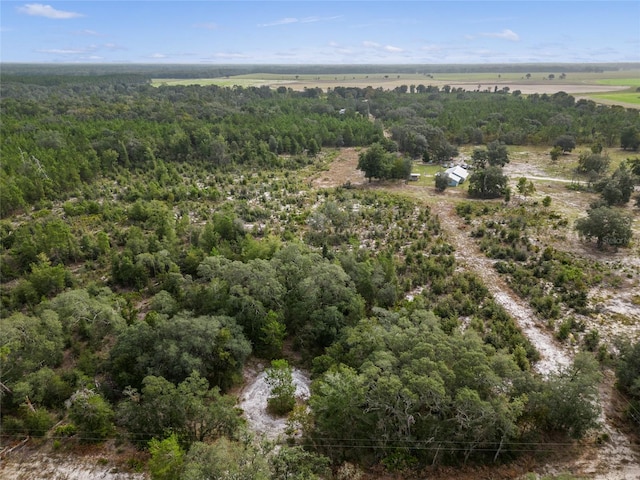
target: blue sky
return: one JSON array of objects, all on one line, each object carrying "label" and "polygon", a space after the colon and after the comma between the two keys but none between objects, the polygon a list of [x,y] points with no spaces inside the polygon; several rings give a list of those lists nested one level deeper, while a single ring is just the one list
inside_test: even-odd
[{"label": "blue sky", "polygon": [[615,1],[418,1],[215,1],[211,0],[189,1],[23,1],[1,0],[0,5],[0,60],[4,62],[88,63],[290,64],[520,63],[553,62],[640,62],[640,0]]}]

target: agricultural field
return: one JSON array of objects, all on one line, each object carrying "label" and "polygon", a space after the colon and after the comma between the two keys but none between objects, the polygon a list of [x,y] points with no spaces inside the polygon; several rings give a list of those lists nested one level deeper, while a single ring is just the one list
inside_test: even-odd
[{"label": "agricultural field", "polygon": [[441,87],[447,86],[469,90],[502,89],[506,87],[511,91],[519,90],[524,94],[551,94],[561,91],[571,94],[587,94],[591,98],[626,104],[637,104],[637,96],[632,92],[614,93],[618,91],[640,86],[640,71],[626,71],[612,72],[608,71],[601,73],[577,72],[566,73],[537,72],[530,74],[504,72],[462,73],[370,73],[341,73],[333,75],[327,74],[245,74],[213,78],[186,79],[156,78],[151,81],[154,86],[167,85],[208,85],[254,87],[268,86],[274,88],[282,86],[297,91],[303,91],[310,88],[332,89],[337,87],[380,88],[392,90],[398,87],[423,84]]},{"label": "agricultural field", "polygon": [[623,105],[640,105],[640,91],[625,91],[610,93],[599,93],[595,94],[591,93],[587,97],[595,100],[599,102],[606,103],[614,105],[618,104]]},{"label": "agricultural field", "polygon": [[[220,474],[221,469],[248,478],[275,479],[289,468],[304,469],[312,479],[556,479],[621,480],[640,477],[638,373],[640,369],[640,120],[637,110],[611,107],[571,95],[568,84],[584,94],[602,89],[634,87],[631,72],[568,72],[563,81],[546,73],[461,73],[255,74],[170,80],[143,69],[132,77],[119,72],[98,77],[10,75],[2,77],[0,200],[0,395],[2,420],[0,477],[38,479],[58,475],[134,479]],[[470,176],[456,188],[436,184],[437,175],[453,164],[468,165]]]}]

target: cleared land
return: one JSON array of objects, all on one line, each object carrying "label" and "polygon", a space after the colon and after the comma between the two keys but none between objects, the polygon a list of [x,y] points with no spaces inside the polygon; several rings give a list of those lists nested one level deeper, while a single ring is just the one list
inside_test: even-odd
[{"label": "cleared land", "polygon": [[628,104],[638,106],[640,106],[640,91],[635,91],[629,92],[625,92],[607,93],[589,94],[589,98],[599,102],[604,101],[610,102],[613,104]]},{"label": "cleared land", "polygon": [[288,74],[251,74],[212,78],[179,79],[165,78],[153,79],[153,86],[170,85],[208,85],[254,87],[267,86],[273,88],[284,86],[295,91],[301,91],[311,88],[320,88],[325,91],[338,87],[377,88],[391,90],[401,86],[419,85],[458,88],[470,91],[501,90],[506,87],[511,92],[518,90],[523,94],[551,94],[563,91],[569,94],[582,94],[595,101],[630,106],[640,105],[640,94],[634,90],[640,85],[640,71],[613,71],[598,73],[585,72],[581,73],[558,74],[537,72],[533,74],[511,73],[454,73],[422,74],[393,73],[300,75]]}]

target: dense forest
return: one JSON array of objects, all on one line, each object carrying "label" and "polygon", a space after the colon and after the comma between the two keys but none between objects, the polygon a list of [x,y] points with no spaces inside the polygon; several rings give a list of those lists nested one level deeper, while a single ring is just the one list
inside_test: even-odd
[{"label": "dense forest", "polygon": [[[151,86],[145,72],[108,72],[56,75],[3,67],[1,94],[0,242],[1,268],[0,390],[3,439],[48,438],[60,448],[116,438],[148,453],[151,478],[326,478],[352,464],[400,469],[513,460],[523,453],[521,447],[582,438],[598,422],[598,388],[604,359],[618,371],[619,388],[640,408],[640,343],[625,343],[615,356],[588,343],[568,367],[543,376],[534,369],[540,354],[475,273],[460,268],[438,219],[427,207],[408,197],[374,189],[349,188],[311,189],[307,177],[324,169],[338,148],[357,147],[368,178],[406,178],[413,162],[446,163],[462,145],[474,145],[476,197],[504,197],[509,192],[482,189],[507,161],[506,145],[536,145],[567,152],[579,145],[589,149],[582,163],[589,188],[602,193],[603,201],[590,211],[604,215],[629,201],[634,186],[620,181],[631,176],[608,172],[604,148],[622,148],[632,155],[640,145],[640,117],[637,110],[601,105],[563,93],[522,96],[517,90],[469,91],[419,84],[388,90],[365,88],[308,89],[298,92],[282,87]],[[483,250],[546,318],[559,318],[561,312],[590,310],[584,289],[595,280],[588,267],[553,250],[538,251],[525,239],[532,214],[548,224],[558,220],[544,204],[519,213],[498,211],[502,203],[459,204],[458,214],[483,222],[473,236],[483,239]],[[251,440],[233,394],[251,358],[269,360],[285,381],[292,362],[310,371],[314,382],[307,409],[287,403],[293,436],[278,450]],[[607,242],[585,223],[583,236]],[[640,174],[640,161],[629,161],[625,171]],[[620,236],[630,232],[621,216]]]}]

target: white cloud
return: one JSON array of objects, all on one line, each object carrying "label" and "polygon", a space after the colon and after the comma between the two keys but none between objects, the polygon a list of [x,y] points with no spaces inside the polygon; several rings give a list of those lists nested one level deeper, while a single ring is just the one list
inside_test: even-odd
[{"label": "white cloud", "polygon": [[296,18],[288,17],[273,22],[262,24],[257,25],[261,27],[266,27],[282,25],[297,23],[299,20]]},{"label": "white cloud", "polygon": [[95,31],[87,29],[86,29],[76,32],[78,35],[95,36],[102,36],[101,34]]},{"label": "white cloud", "polygon": [[322,17],[314,16],[312,17],[307,17],[300,20],[301,23],[310,23],[314,22],[327,21],[336,20],[342,18],[342,16]]},{"label": "white cloud", "polygon": [[309,16],[311,17],[298,18],[292,17],[288,17],[277,20],[273,22],[258,24],[259,27],[267,27],[283,25],[287,25],[297,23],[312,23],[324,21],[330,21],[342,18],[342,16],[323,17],[315,16]]},{"label": "white cloud", "polygon": [[126,50],[126,48],[122,46],[115,43],[105,43],[102,47],[108,50]]},{"label": "white cloud", "polygon": [[353,50],[351,48],[343,46],[337,42],[333,41],[329,41],[328,46],[331,48],[330,52],[332,52],[327,54],[330,56],[336,54],[347,55],[352,54]]},{"label": "white cloud", "polygon": [[43,53],[63,55],[72,55],[85,54],[89,51],[86,49],[41,49],[37,52]]},{"label": "white cloud", "polygon": [[162,59],[167,58],[167,56],[166,54],[158,53],[154,53],[148,57],[155,59]]},{"label": "white cloud", "polygon": [[16,9],[21,13],[33,16],[39,16],[54,19],[68,19],[82,17],[85,15],[76,12],[57,10],[50,5],[38,4],[26,4],[23,6]]},{"label": "white cloud", "polygon": [[519,41],[520,38],[518,34],[509,29],[506,29],[501,32],[489,33],[481,33],[480,36],[494,38],[498,38],[507,40],[512,41]]},{"label": "white cloud", "polygon": [[382,45],[376,42],[370,41],[363,41],[362,44],[365,48],[376,49],[392,53],[397,53],[405,51],[401,48],[390,45]]}]

